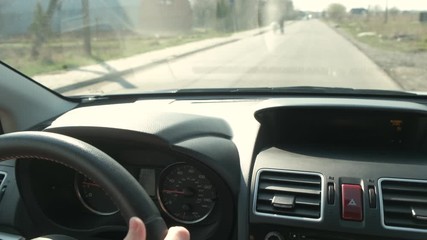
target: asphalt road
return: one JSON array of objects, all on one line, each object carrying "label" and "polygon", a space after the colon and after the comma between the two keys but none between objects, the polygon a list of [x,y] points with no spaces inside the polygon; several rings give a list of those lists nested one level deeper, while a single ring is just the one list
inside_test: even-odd
[{"label": "asphalt road", "polygon": [[187,88],[220,88],[263,87],[309,86],[332,87],[343,87],[369,89],[400,90],[399,86],[381,69],[351,43],[321,21],[315,20],[299,21],[287,26],[283,35],[270,32],[177,59],[172,59],[167,63],[161,64],[120,77],[115,82],[99,83],[83,91],[78,89],[79,94],[86,92],[98,92],[100,88],[106,93],[123,89],[134,91],[139,89],[148,90],[180,89]]}]

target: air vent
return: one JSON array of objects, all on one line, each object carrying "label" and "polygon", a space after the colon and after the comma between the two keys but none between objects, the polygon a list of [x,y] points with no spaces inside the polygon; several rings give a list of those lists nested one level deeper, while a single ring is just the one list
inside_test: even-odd
[{"label": "air vent", "polygon": [[395,179],[382,179],[379,181],[380,189],[380,202],[383,224],[385,228],[398,228],[402,230],[410,230],[427,231],[427,181],[417,180]]},{"label": "air vent", "polygon": [[266,170],[261,170],[257,177],[257,181],[254,206],[256,213],[262,215],[272,215],[287,218],[303,218],[309,220],[321,220],[322,198],[322,176],[319,174],[288,171]]}]

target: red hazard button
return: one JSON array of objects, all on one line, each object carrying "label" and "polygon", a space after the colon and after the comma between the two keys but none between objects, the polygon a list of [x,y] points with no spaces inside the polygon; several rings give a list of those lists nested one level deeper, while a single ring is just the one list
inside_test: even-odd
[{"label": "red hazard button", "polygon": [[360,185],[352,184],[343,184],[341,185],[342,201],[342,219],[346,220],[361,221],[363,220],[363,209],[362,194],[362,190]]}]

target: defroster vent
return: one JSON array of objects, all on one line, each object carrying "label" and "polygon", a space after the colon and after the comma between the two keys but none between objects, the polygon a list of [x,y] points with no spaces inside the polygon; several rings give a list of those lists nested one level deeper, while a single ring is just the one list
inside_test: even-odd
[{"label": "defroster vent", "polygon": [[427,231],[427,181],[419,180],[395,179],[380,179],[379,183],[381,192],[380,193],[380,203],[383,223],[386,228],[396,228],[419,231]]},{"label": "defroster vent", "polygon": [[257,177],[255,199],[255,213],[263,215],[272,215],[287,218],[303,218],[309,220],[321,220],[322,200],[322,176],[316,173],[296,172],[292,171],[272,170],[261,170]]}]

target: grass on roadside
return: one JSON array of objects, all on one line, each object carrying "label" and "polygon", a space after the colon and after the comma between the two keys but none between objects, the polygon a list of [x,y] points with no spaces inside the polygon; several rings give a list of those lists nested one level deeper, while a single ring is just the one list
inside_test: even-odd
[{"label": "grass on roadside", "polygon": [[226,36],[230,34],[211,31],[204,32],[195,32],[187,35],[168,37],[158,37],[154,36],[148,37],[144,37],[132,35],[94,37],[91,42],[92,46],[92,56],[84,55],[82,39],[69,36],[60,38],[52,39],[44,46],[37,60],[32,59],[30,55],[31,49],[31,42],[28,37],[21,37],[8,42],[0,43],[0,52],[1,60],[12,66],[22,72],[30,76],[47,73],[71,69],[104,61],[121,58],[156,50],[210,38]]},{"label": "grass on roadside", "polygon": [[418,21],[418,14],[414,13],[401,14],[390,16],[386,24],[384,15],[370,16],[349,17],[338,24],[355,38],[362,42],[374,47],[389,50],[409,52],[420,52],[427,51],[427,24]]}]

